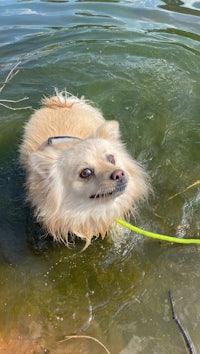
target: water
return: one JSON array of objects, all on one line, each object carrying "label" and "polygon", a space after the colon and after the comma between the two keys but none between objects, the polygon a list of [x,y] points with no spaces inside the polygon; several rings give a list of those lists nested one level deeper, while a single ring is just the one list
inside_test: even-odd
[{"label": "water", "polygon": [[[9,72],[18,61],[20,71],[5,86],[0,95],[0,99],[18,100],[28,96],[28,100],[7,104],[15,108],[30,106],[37,108],[42,97],[53,93],[55,87],[61,90],[65,88],[73,94],[83,95],[95,103],[108,119],[116,119],[120,122],[123,139],[127,144],[129,151],[145,166],[151,177],[154,195],[150,197],[149,203],[141,206],[139,216],[133,222],[149,230],[184,237],[200,237],[199,207],[200,193],[198,184],[170,200],[167,198],[183,190],[199,179],[200,106],[199,13],[200,5],[198,1],[71,1],[0,1],[0,82],[4,81]],[[96,337],[114,354],[152,354],[188,353],[181,335],[172,317],[168,299],[168,289],[172,291],[178,316],[190,335],[198,353],[200,352],[199,325],[200,302],[199,297],[199,246],[178,246],[156,242],[135,234],[125,233],[121,242],[97,239],[84,253],[79,254],[80,244],[74,251],[48,242],[34,243],[27,235],[23,187],[24,177],[18,163],[18,151],[24,123],[31,115],[32,109],[11,110],[1,106],[0,125],[0,294],[0,352],[5,353],[43,353],[48,350],[52,353],[99,353],[106,353],[101,346],[89,340],[77,339],[66,342],[60,342],[67,334],[90,335]]]}]

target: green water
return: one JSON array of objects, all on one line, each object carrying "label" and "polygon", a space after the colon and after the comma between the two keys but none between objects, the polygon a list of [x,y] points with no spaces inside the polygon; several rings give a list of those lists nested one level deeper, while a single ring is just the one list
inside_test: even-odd
[{"label": "green water", "polygon": [[[14,65],[20,61],[19,72],[4,88],[0,94],[0,99],[17,100],[27,96],[28,100],[17,103],[6,103],[16,108],[30,106],[37,109],[42,97],[53,93],[55,87],[61,90],[65,88],[73,94],[82,95],[94,102],[108,119],[116,119],[120,122],[123,140],[127,143],[130,153],[142,163],[149,173],[154,191],[147,204],[141,206],[134,223],[149,230],[184,237],[200,237],[200,190],[198,185],[168,201],[169,197],[184,190],[188,186],[200,179],[200,99],[200,57],[200,3],[196,1],[113,1],[35,1],[0,0],[0,80],[2,84]],[[81,244],[73,250],[49,242],[31,243],[27,232],[23,189],[24,177],[18,163],[18,151],[24,124],[32,113],[31,109],[13,110],[0,106],[0,334],[0,338],[15,338],[19,335],[33,343],[40,342],[52,353],[68,353],[64,343],[57,343],[67,335],[75,334],[96,336],[113,354],[180,354],[188,352],[177,326],[172,318],[168,297],[168,289],[173,293],[177,314],[190,335],[197,352],[200,352],[199,323],[200,305],[199,293],[200,287],[199,246],[178,246],[158,242],[125,232],[120,241],[97,240],[83,253],[79,253]],[[8,349],[6,353],[29,353],[22,342],[20,351]],[[97,354],[97,348],[91,347],[93,343],[87,341],[88,353]],[[78,354],[78,347],[74,346],[74,353]],[[37,349],[37,353],[45,352]]]}]

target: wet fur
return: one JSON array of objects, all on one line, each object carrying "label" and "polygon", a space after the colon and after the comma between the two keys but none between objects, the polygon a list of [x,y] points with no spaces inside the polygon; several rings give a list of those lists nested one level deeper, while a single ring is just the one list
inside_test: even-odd
[{"label": "wet fur", "polygon": [[[35,112],[25,126],[23,140],[20,150],[20,160],[26,172],[26,186],[28,199],[34,209],[36,218],[43,226],[57,241],[61,241],[68,245],[68,235],[72,233],[86,240],[86,246],[90,244],[92,237],[99,235],[103,238],[110,229],[115,230],[115,218],[126,218],[132,211],[139,200],[146,198],[148,191],[148,185],[146,173],[135,160],[130,157],[120,139],[119,125],[117,121],[105,121],[101,113],[83,98],[79,99],[64,92],[43,100],[43,107]],[[117,189],[118,182],[110,177],[115,170],[124,172],[123,181],[125,185]],[[52,144],[48,145],[48,138],[54,136],[71,136],[75,138],[68,140],[53,140]],[[81,171],[88,167],[95,173],[86,179],[80,177]],[[114,156],[114,162],[110,160],[110,156]]]}]

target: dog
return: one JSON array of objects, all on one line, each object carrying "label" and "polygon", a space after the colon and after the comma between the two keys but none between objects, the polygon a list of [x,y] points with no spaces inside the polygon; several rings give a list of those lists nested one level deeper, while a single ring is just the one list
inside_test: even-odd
[{"label": "dog", "polygon": [[34,112],[29,121],[25,124],[20,153],[20,160],[26,174],[26,181],[27,199],[33,208],[35,218],[54,239],[69,246],[69,235],[73,234],[85,240],[85,249],[91,242],[92,238],[100,236],[104,238],[107,233],[117,230],[116,218],[128,218],[135,209],[138,202],[147,197],[149,186],[147,173],[128,153],[120,138],[119,123],[114,120],[106,121],[99,110],[88,101],[83,98],[78,98],[65,92],[57,92],[53,97],[45,97],[42,101],[43,106]]}]

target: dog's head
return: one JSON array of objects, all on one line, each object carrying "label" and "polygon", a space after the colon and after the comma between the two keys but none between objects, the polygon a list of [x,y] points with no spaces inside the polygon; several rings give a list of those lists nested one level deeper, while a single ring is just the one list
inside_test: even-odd
[{"label": "dog's head", "polygon": [[38,216],[43,215],[43,221],[48,225],[51,219],[57,219],[58,228],[63,232],[64,226],[67,231],[73,232],[79,236],[87,238],[105,233],[116,217],[122,217],[130,212],[132,208],[138,200],[146,196],[147,192],[147,186],[145,173],[142,169],[128,154],[119,140],[119,131],[117,122],[113,123],[109,122],[103,124],[97,131],[95,136],[83,140],[79,139],[75,139],[71,141],[56,143],[46,147],[43,151],[39,151],[31,155],[31,170],[35,175],[33,179],[38,184],[34,187],[40,188],[41,192],[40,197],[32,187],[31,200],[35,201],[35,205],[38,209]]}]

